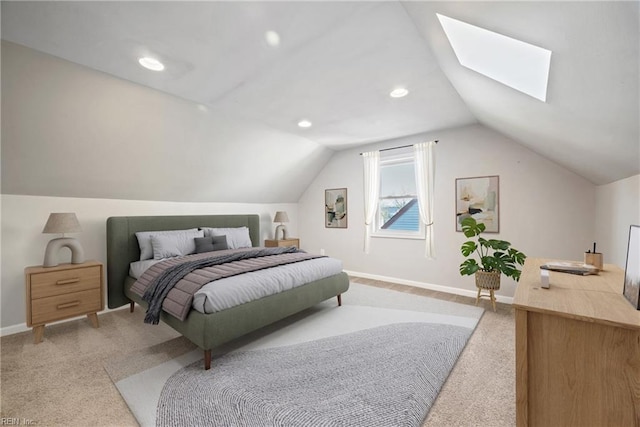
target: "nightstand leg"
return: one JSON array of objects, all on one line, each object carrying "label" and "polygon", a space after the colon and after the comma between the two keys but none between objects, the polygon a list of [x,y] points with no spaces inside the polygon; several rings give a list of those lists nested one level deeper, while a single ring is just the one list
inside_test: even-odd
[{"label": "nightstand leg", "polygon": [[337,295],[338,306],[341,306],[342,305],[341,294]]},{"label": "nightstand leg", "polygon": [[37,344],[41,342],[43,337],[44,331],[44,325],[39,325],[41,326],[36,326],[33,328],[34,336],[34,344]]},{"label": "nightstand leg", "polygon": [[91,322],[91,323],[94,328],[98,328],[99,326],[98,320],[97,313],[88,313],[87,316]]}]

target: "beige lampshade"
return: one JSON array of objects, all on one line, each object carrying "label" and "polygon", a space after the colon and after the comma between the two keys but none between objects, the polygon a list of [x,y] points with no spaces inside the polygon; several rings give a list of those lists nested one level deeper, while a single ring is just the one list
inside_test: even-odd
[{"label": "beige lampshade", "polygon": [[277,211],[274,218],[274,223],[284,223],[289,222],[289,219],[287,213],[284,211]]},{"label": "beige lampshade", "polygon": [[42,233],[50,234],[65,233],[77,233],[82,231],[82,230],[75,213],[51,213],[46,224],[45,225]]}]

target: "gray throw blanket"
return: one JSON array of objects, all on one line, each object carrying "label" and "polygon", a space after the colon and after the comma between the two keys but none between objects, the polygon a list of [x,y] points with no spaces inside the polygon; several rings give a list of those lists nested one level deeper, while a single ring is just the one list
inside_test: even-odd
[{"label": "gray throw blanket", "polygon": [[163,302],[173,287],[183,278],[188,274],[198,269],[224,264],[245,259],[289,253],[301,252],[296,247],[278,247],[276,248],[261,248],[240,252],[219,254],[214,256],[186,261],[168,268],[155,278],[149,287],[147,288],[142,297],[149,305],[144,319],[144,323],[158,324]]}]

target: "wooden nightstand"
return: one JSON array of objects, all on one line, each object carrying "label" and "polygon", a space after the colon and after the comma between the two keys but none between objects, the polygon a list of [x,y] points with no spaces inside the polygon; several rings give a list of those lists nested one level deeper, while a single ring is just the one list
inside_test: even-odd
[{"label": "wooden nightstand", "polygon": [[269,239],[265,240],[265,247],[286,247],[293,246],[299,249],[300,248],[299,243],[299,239],[297,238],[290,238],[286,239],[278,240]]},{"label": "wooden nightstand", "polygon": [[81,264],[63,264],[53,267],[34,266],[25,268],[27,316],[27,326],[33,327],[35,344],[41,342],[43,336],[45,324],[55,321],[86,314],[95,328],[99,327],[97,313],[104,309],[103,288],[103,265],[95,261],[89,261]]}]

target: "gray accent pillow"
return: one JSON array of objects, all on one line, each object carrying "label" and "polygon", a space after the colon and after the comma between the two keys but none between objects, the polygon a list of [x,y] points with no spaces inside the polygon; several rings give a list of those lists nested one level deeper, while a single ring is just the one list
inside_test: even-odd
[{"label": "gray accent pillow", "polygon": [[205,237],[210,236],[226,236],[228,249],[248,248],[252,247],[252,244],[249,233],[249,229],[246,227],[224,228],[218,228],[202,227]]},{"label": "gray accent pillow", "polygon": [[228,249],[227,243],[226,236],[206,236],[208,237],[195,238],[196,253],[210,252]]}]

